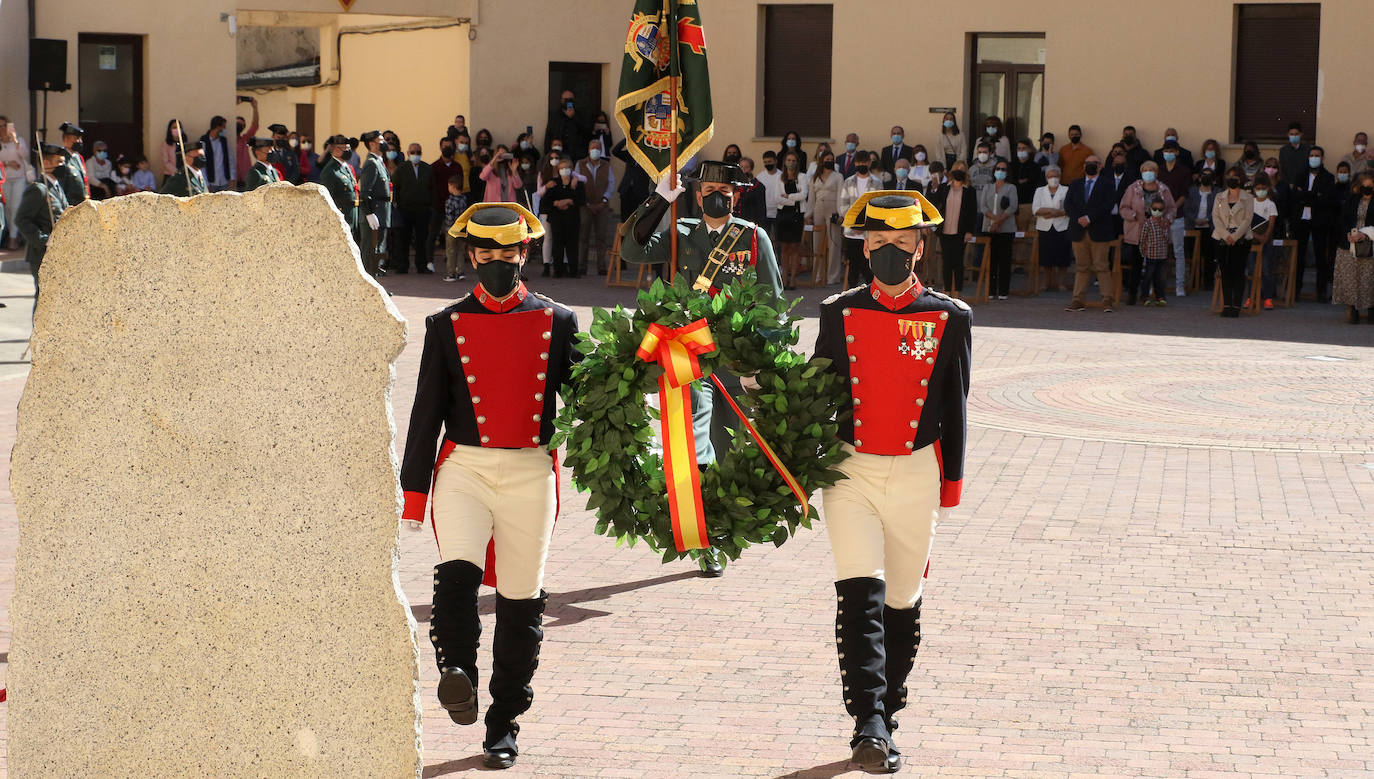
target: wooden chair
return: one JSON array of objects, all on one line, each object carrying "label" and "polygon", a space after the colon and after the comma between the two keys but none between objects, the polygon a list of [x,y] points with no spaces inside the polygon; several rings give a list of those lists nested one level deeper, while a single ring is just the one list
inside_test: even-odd
[{"label": "wooden chair", "polygon": [[818,252],[813,249],[811,266],[812,276],[812,287],[826,286],[829,273],[829,231],[833,227],[827,222],[814,225],[812,240],[819,243],[821,248]]},{"label": "wooden chair", "polygon": [[1194,238],[1193,250],[1188,260],[1187,277],[1185,283],[1185,290],[1191,293],[1201,288],[1204,262],[1202,253],[1203,241],[1203,230],[1193,228],[1185,231],[1185,238],[1190,237]]},{"label": "wooden chair", "polygon": [[[981,247],[981,259],[976,269],[975,290],[970,302],[979,303],[986,303],[989,299],[990,273],[990,238],[985,235],[973,237],[965,246],[965,256],[967,257],[967,246]],[[966,263],[965,269],[967,273],[968,266]]]},{"label": "wooden chair", "polygon": [[1280,246],[1286,250],[1287,258],[1285,263],[1282,253],[1276,260],[1275,274],[1281,278],[1276,279],[1277,293],[1275,304],[1286,308],[1294,305],[1296,297],[1296,284],[1298,257],[1298,242],[1292,238],[1274,242],[1276,246]]},{"label": "wooden chair", "polygon": [[622,242],[625,231],[625,226],[623,223],[617,226],[612,247],[608,254],[609,269],[606,279],[606,287],[613,287],[642,288],[646,286],[645,276],[649,268],[647,264],[636,264],[636,277],[633,282],[622,279],[622,274],[626,264],[621,255]]},{"label": "wooden chair", "polygon": [[1038,296],[1040,289],[1040,268],[1038,259],[1039,245],[1039,232],[1034,230],[1026,232],[1016,232],[1014,240],[1017,244],[1030,246],[1029,257],[1022,259],[1017,259],[1017,252],[1013,251],[1012,270],[1019,266],[1025,268],[1027,284],[1025,289],[1011,291],[1010,295],[1021,296]]}]

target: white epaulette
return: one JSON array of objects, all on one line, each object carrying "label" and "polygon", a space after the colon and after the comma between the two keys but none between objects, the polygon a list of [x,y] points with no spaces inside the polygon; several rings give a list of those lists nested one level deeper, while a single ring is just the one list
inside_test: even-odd
[{"label": "white epaulette", "polygon": [[971,306],[963,300],[958,298],[954,298],[944,293],[931,290],[927,290],[934,296],[953,303],[959,308],[966,311],[971,311]]},{"label": "white epaulette", "polygon": [[571,308],[561,303],[542,293],[536,292],[530,292],[536,297],[550,304],[555,307],[564,311],[571,311]]},{"label": "white epaulette", "polygon": [[860,285],[834,294],[822,301],[822,305],[825,305],[833,303],[843,296],[859,290],[863,289],[868,285]]}]

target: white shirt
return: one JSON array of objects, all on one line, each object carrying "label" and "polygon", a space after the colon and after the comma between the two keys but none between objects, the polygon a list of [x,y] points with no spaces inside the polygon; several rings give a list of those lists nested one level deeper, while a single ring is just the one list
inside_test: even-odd
[{"label": "white shirt", "polygon": [[1278,214],[1277,206],[1272,198],[1267,198],[1263,200],[1256,198],[1254,202],[1254,214],[1262,218],[1267,219],[1276,218]]},{"label": "white shirt", "polygon": [[[1045,208],[1063,210],[1069,188],[1061,183],[1052,194],[1048,185],[1037,188],[1033,196],[1032,207],[1033,214]],[[1056,230],[1061,232],[1068,230],[1070,222],[1068,215],[1050,218],[1036,216],[1036,229],[1040,231]]]},{"label": "white shirt", "polygon": [[[1300,219],[1303,221],[1311,221],[1312,217],[1311,206],[1306,206],[1302,211]],[[1314,188],[1315,182],[1317,177],[1315,173],[1309,173],[1309,178],[1307,188],[1309,192]]]},{"label": "white shirt", "polygon": [[[838,212],[843,217],[857,200],[865,193],[871,191],[881,190],[883,186],[880,178],[870,175],[861,176],[857,173],[845,179],[841,189]],[[852,228],[845,228],[844,233],[845,238],[858,239],[863,239],[863,233]]]},{"label": "white shirt", "polygon": [[766,218],[772,219],[776,217],[777,206],[783,189],[781,171],[775,168],[771,173],[765,169],[755,173],[756,178],[764,185],[766,204]]},{"label": "white shirt", "polygon": [[[1124,174],[1118,175],[1113,174],[1114,178],[1113,186],[1114,192],[1118,190],[1121,182],[1124,177]],[[1119,215],[1119,205],[1114,205],[1111,213],[1114,215]]]}]

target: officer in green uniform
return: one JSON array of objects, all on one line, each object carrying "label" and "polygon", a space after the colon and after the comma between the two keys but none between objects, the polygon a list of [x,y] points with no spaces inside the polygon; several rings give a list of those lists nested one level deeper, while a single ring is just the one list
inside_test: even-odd
[{"label": "officer in green uniform", "polygon": [[208,186],[203,170],[206,163],[204,156],[204,141],[200,141],[185,147],[185,159],[177,158],[177,172],[166,178],[157,192],[180,197],[188,197],[208,193]]},{"label": "officer in green uniform", "polygon": [[55,175],[63,190],[67,200],[73,207],[89,198],[90,192],[87,172],[82,155],[84,151],[84,129],[69,122],[64,122],[60,127],[64,152],[64,163],[56,170]]},{"label": "officer in green uniform", "polygon": [[[767,233],[750,222],[732,215],[737,188],[748,183],[739,168],[732,163],[705,161],[698,167],[696,201],[703,218],[679,218],[675,227],[678,233],[677,271],[695,282],[704,272],[712,276],[708,294],[715,295],[728,282],[734,280],[752,267],[759,283],[769,287],[777,308],[781,309],[783,287],[773,247]],[[639,264],[656,264],[670,261],[670,232],[653,232],[683,188],[670,189],[666,174],[648,199],[635,210],[626,222],[621,250],[624,261]],[[727,451],[730,441],[729,429],[739,430],[738,420],[725,402],[714,403],[715,386],[710,382],[699,382],[692,386],[693,425],[699,466],[715,463],[716,451]],[[722,575],[713,549],[697,557],[707,576]],[[728,391],[737,395],[742,389],[739,378],[721,369],[717,373]],[[717,269],[708,269],[708,256],[719,246],[726,253],[727,261]]]},{"label": "officer in green uniform", "polygon": [[361,166],[360,183],[361,217],[359,224],[361,239],[360,246],[364,270],[374,276],[378,275],[379,257],[386,254],[386,237],[390,222],[392,187],[382,156],[389,148],[389,144],[381,138],[381,131],[373,130],[362,134],[359,138],[365,149]]},{"label": "officer in green uniform", "polygon": [[268,162],[271,152],[274,147],[274,141],[269,138],[253,138],[249,142],[255,162],[248,172],[246,180],[246,191],[250,191],[271,183],[277,182],[282,180],[276,168]]},{"label": "officer in green uniform", "polygon": [[70,205],[54,172],[65,164],[69,152],[64,147],[45,143],[41,148],[41,167],[43,174],[41,180],[29,184],[23,193],[16,216],[18,228],[26,243],[25,258],[29,264],[35,287],[35,307],[37,302],[39,269],[45,254],[47,243],[56,222]]},{"label": "officer in green uniform", "polygon": [[336,135],[330,138],[330,157],[321,170],[320,182],[330,194],[332,200],[343,216],[356,241],[358,230],[359,183],[347,158],[351,150],[348,137]]}]

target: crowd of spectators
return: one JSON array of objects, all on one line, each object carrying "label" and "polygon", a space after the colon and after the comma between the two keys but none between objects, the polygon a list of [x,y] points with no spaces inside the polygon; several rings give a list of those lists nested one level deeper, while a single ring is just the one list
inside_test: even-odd
[{"label": "crowd of spectators", "polygon": [[[964,134],[954,113],[945,113],[931,146],[912,142],[903,126],[895,125],[882,145],[865,148],[858,133],[846,133],[842,147],[822,142],[808,150],[797,132],[788,132],[756,162],[731,142],[721,157],[740,166],[748,183],[735,199],[736,214],[764,226],[776,246],[786,285],[809,273],[817,284],[857,284],[870,280],[860,234],[840,227],[845,212],[868,190],[893,189],[921,192],[944,215],[925,274],[931,287],[962,296],[974,256],[968,245],[986,236],[990,300],[1008,300],[1015,258],[1029,259],[1029,243],[1015,238],[1035,237],[1044,290],[1073,290],[1069,310],[1082,311],[1095,273],[1107,312],[1122,303],[1165,306],[1170,296],[1185,296],[1192,238],[1200,242],[1203,288],[1220,278],[1224,316],[1235,316],[1247,304],[1244,279],[1253,264],[1261,276],[1261,308],[1273,308],[1282,238],[1297,244],[1296,292],[1301,293],[1309,260],[1315,267],[1315,301],[1344,303],[1352,321],[1374,316],[1374,275],[1368,255],[1374,240],[1374,216],[1367,207],[1374,189],[1374,154],[1362,132],[1335,166],[1295,121],[1277,155],[1264,157],[1256,143],[1243,143],[1239,159],[1227,161],[1217,139],[1204,139],[1194,150],[1170,127],[1152,151],[1132,125],[1096,149],[1077,124],[1069,127],[1062,145],[1052,131],[1035,138],[1009,138],[999,117],[987,117],[972,138]],[[605,273],[616,226],[650,195],[654,184],[614,135],[608,113],[583,114],[573,91],[565,90],[547,119],[541,145],[530,125],[510,143],[495,143],[489,129],[472,130],[460,114],[437,141],[438,155],[426,161],[423,144],[383,132],[385,164],[395,187],[393,215],[380,272],[433,272],[436,252],[445,281],[463,278],[462,250],[442,237],[460,212],[475,201],[517,201],[538,215],[548,233],[540,248],[543,275],[575,277],[589,272]],[[113,152],[97,138],[86,161],[93,199],[156,189],[163,178],[179,174],[183,150],[193,148],[210,192],[243,188],[253,160],[249,144],[260,130],[257,101],[244,96],[252,116],[237,118],[233,137],[225,117],[215,116],[196,142],[170,120],[158,159]],[[269,161],[284,182],[318,182],[322,161],[333,152],[329,140],[318,150],[310,136],[273,123]],[[0,159],[13,183],[33,177],[25,143],[0,119]],[[1108,280],[1113,262],[1123,269],[1122,301],[1114,300]],[[357,141],[349,139],[346,160],[358,170]],[[611,158],[623,162],[618,176]]]}]

